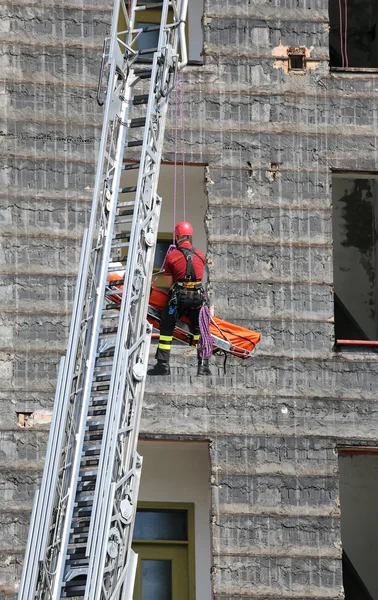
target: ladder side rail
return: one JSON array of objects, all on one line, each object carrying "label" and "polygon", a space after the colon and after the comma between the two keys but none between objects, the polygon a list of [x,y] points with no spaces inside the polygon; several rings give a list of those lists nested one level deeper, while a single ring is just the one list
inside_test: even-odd
[{"label": "ladder side rail", "polygon": [[[144,294],[145,300],[146,300],[145,305],[142,309],[142,312],[147,312],[148,301],[146,297],[146,294]],[[128,301],[129,307],[128,305],[129,311],[131,307],[130,304],[131,286],[128,286],[127,288],[129,292],[129,303]],[[110,465],[108,465],[108,469],[105,470],[109,473],[111,473]],[[137,247],[135,243],[131,245],[133,249]],[[135,435],[134,437],[135,441],[135,445],[137,440],[137,435]],[[122,298],[123,303],[125,303],[125,297]],[[139,181],[141,180],[142,174],[141,172]],[[157,186],[157,176],[155,180]],[[150,270],[150,276],[152,276],[151,269]],[[163,128],[159,128],[163,131],[165,129]],[[95,539],[99,539],[97,535]],[[130,452],[135,452],[135,449]],[[90,571],[89,573],[89,580],[90,578]],[[147,130],[146,128],[146,132],[148,136]],[[154,174],[158,175],[158,172]],[[161,153],[161,148],[160,150],[160,155]],[[154,78],[151,80],[154,81]],[[141,405],[141,401],[139,404]],[[151,96],[150,99],[151,101]],[[142,295],[143,297],[143,292]],[[106,485],[105,488],[106,490]]]},{"label": "ladder side rail", "polygon": [[[122,513],[121,502],[127,491],[131,490],[131,497],[132,517],[129,524],[124,528],[124,547],[120,553],[120,563],[118,567],[118,580],[116,586],[120,589],[119,585],[125,585],[121,577],[127,575],[127,564],[130,560],[130,556],[132,551],[131,547],[136,515],[141,473],[141,468],[137,469],[138,462],[140,459],[137,450],[144,394],[146,382],[146,374],[140,384],[139,393],[136,397],[134,417],[134,426],[131,431],[127,451],[131,446],[131,455],[133,458],[133,479],[130,481],[125,481],[121,486],[117,485],[116,491],[118,492],[118,506],[114,507],[118,510],[118,515],[116,511],[112,518],[118,522]],[[144,360],[147,367],[149,354],[152,328],[148,332],[148,341],[145,345],[144,353]],[[120,598],[126,591],[124,590],[119,594],[115,589],[112,595],[112,599]]]},{"label": "ladder side rail", "polygon": [[[128,332],[129,322],[126,322],[126,334],[122,333],[125,320],[125,314],[129,314],[132,289],[133,291],[132,280],[134,276],[136,259],[135,228],[139,211],[135,206],[129,241],[129,253],[125,271],[123,292],[120,310],[119,326],[117,334],[113,362],[113,366],[109,392],[109,400],[105,423],[103,440],[98,469],[99,476],[97,479],[87,544],[87,555],[91,551],[93,537],[98,537],[99,508],[104,492],[103,480],[106,476],[105,464],[107,452],[106,439],[112,416],[112,407],[114,403],[114,390],[117,380],[119,380],[120,366],[118,358],[121,345],[121,338],[125,338]],[[155,83],[157,70],[157,54],[156,52],[153,61],[148,105],[140,165],[145,165],[147,158],[146,148],[149,132],[149,124],[151,120],[152,106],[154,99],[153,91]],[[112,46],[113,50],[116,44],[119,4],[119,0],[115,0],[115,9],[113,15]],[[164,5],[162,13],[162,25],[159,36],[159,48],[161,49],[163,37],[163,22],[166,23],[168,14],[169,0],[164,0]],[[141,167],[138,176],[136,195],[137,202],[140,201],[143,178],[143,172]],[[114,187],[113,196],[117,202],[118,189]],[[126,86],[130,88],[132,73],[130,73]],[[134,23],[135,16],[132,10],[131,23]],[[130,45],[132,34],[130,30],[128,38]],[[133,9],[136,5],[136,0],[134,0]]]},{"label": "ladder side rail", "polygon": [[[131,549],[129,562],[125,568],[125,581],[123,587],[122,594],[120,600],[133,600],[133,596],[136,574],[137,567],[138,561],[138,555]],[[116,590],[112,595],[111,600],[116,597]]]},{"label": "ladder side rail", "polygon": [[[105,419],[103,439],[98,468],[99,475],[97,479],[93,503],[92,512],[88,537],[86,554],[89,555],[91,550],[92,542],[98,521],[99,517],[98,512],[101,500],[100,499],[105,490],[102,485],[103,479],[106,475],[106,469],[104,466],[104,440],[106,440],[110,428],[112,409],[114,405],[114,388],[116,383],[116,379],[114,375],[115,371],[119,372],[118,365],[118,358],[120,345],[119,341],[121,332],[123,325],[125,312],[123,299],[128,283],[127,278],[125,273],[124,285],[121,305],[120,309],[119,322],[114,353],[112,373],[109,390],[106,416]],[[126,272],[130,270],[130,265],[134,253],[130,236],[129,254],[127,258]],[[114,186],[112,193],[112,201],[116,207],[119,191],[119,184]],[[119,182],[123,161],[123,154],[115,168],[118,173],[117,178]],[[131,87],[127,81],[126,86],[127,91],[125,95],[130,101],[132,91]],[[135,206],[133,219],[138,212]],[[95,537],[98,537],[96,532]]]},{"label": "ladder side rail", "polygon": [[[98,533],[99,512],[104,492],[109,486],[103,482],[108,479],[109,473],[107,467],[109,463],[109,446],[106,441],[112,436],[111,426],[113,422],[118,382],[122,371],[122,362],[119,358],[128,334],[129,326],[129,315],[133,285],[132,277],[134,276],[137,256],[137,245],[135,241],[136,222],[139,214],[139,204],[136,203],[134,210],[130,236],[129,253],[126,268],[122,298],[120,309],[119,323],[114,352],[112,373],[109,391],[109,398],[104,429],[104,434],[98,469],[99,475],[97,479],[93,503],[93,507],[87,546],[87,553],[90,552],[93,538],[97,539]],[[145,149],[148,138],[148,126],[152,103],[150,98],[149,103],[149,110],[145,127],[141,165],[145,164],[148,157]],[[141,172],[138,177],[138,183],[136,195],[140,203],[142,180]],[[153,63],[151,83],[155,81],[157,69],[156,56]],[[114,195],[118,195],[118,190],[114,189]]]},{"label": "ladder side rail", "polygon": [[[148,160],[147,148],[153,146],[155,151],[155,171],[150,174],[151,183],[150,188],[150,198],[157,198],[156,190],[158,182],[161,159],[163,138],[164,134],[168,102],[163,99],[160,111],[160,118],[153,124],[151,119],[152,111],[152,96],[150,93],[149,106],[149,128],[146,127],[144,148],[145,152],[145,160]],[[152,264],[146,267],[146,276],[140,296],[141,299],[139,303],[135,305],[136,309],[139,313],[139,320],[146,321],[149,294],[147,292],[151,285],[152,273]],[[151,207],[151,216],[155,216],[155,223],[152,229],[155,236],[155,240],[154,249],[156,244],[157,233],[160,214],[160,205],[158,202],[155,208]],[[165,42],[163,27],[160,32],[159,45],[159,50],[155,55],[156,60],[163,48],[162,46]],[[132,308],[130,293],[125,308],[128,315]],[[166,21],[170,2],[166,2],[165,6],[166,10],[164,16]],[[150,255],[150,260],[153,260],[153,254],[149,253],[147,248],[146,256]],[[143,181],[144,173],[140,171],[140,181]],[[175,49],[177,49],[177,34],[175,34]],[[155,90],[161,82],[155,81]],[[152,132],[155,125],[156,125],[157,132]],[[145,167],[148,173],[150,167]],[[137,247],[135,242],[132,247]],[[138,323],[134,326],[138,328]],[[164,83],[159,86],[162,88]]]},{"label": "ladder side rail", "polygon": [[[39,561],[43,561],[47,535],[50,526],[52,506],[55,499],[52,488],[55,481],[60,459],[62,440],[64,429],[63,425],[66,415],[67,402],[62,402],[62,392],[66,375],[66,367],[70,350],[75,344],[77,326],[75,319],[71,324],[68,342],[68,351],[66,357],[62,357],[60,362],[55,395],[44,469],[37,503],[32,515],[19,593],[19,600],[25,600],[34,596],[37,583],[38,572],[34,567],[40,563],[35,560],[37,556]],[[86,231],[84,236],[79,264],[78,277],[78,285],[75,291],[73,310],[73,316],[77,315],[80,304],[80,286],[83,270],[84,254],[83,250],[86,240]],[[34,557],[35,565],[29,562],[30,556]]]},{"label": "ladder side rail", "polygon": [[34,566],[33,561],[35,561],[35,554],[33,544],[35,533],[38,527],[36,516],[38,508],[39,496],[40,492],[38,488],[34,495],[29,529],[21,576],[20,585],[18,593],[18,598],[21,600],[25,600],[29,597],[30,583],[32,576],[32,571]]},{"label": "ladder side rail", "polygon": [[182,70],[188,63],[188,54],[187,49],[186,34],[185,30],[186,26],[186,20],[189,0],[181,0],[180,10],[179,39],[181,54],[181,60],[178,64],[178,70]]},{"label": "ladder side rail", "polygon": [[[120,380],[117,389],[117,395],[116,400],[113,404],[110,416],[111,427],[103,444],[103,448],[107,451],[106,456],[107,461],[101,473],[103,476],[101,486],[102,493],[99,499],[98,516],[91,552],[91,558],[88,573],[88,580],[92,581],[99,569],[99,565],[103,552],[102,541],[107,532],[103,529],[105,524],[103,516],[107,511],[106,494],[114,477],[114,466],[118,440],[119,430],[129,429],[120,424],[122,407],[124,415],[128,415],[135,406],[142,405],[143,393],[139,394],[140,382],[136,383],[136,391],[132,391],[130,383],[133,377],[130,369],[136,362],[132,355],[138,354],[137,361],[139,357],[146,371],[148,360],[148,353],[142,349],[139,355],[139,343],[134,344],[134,350],[125,349],[124,354],[119,361],[121,366],[120,371]],[[149,248],[149,263],[151,267],[151,278],[154,252],[154,248]],[[148,350],[150,342],[150,333],[146,334],[146,329],[140,341],[146,345],[146,335],[148,339]],[[160,210],[160,202],[155,213],[155,227],[157,227]],[[90,589],[86,597],[90,599]],[[134,426],[132,422],[130,428],[131,432]],[[128,375],[129,376],[125,388],[125,381]],[[126,347],[122,340],[121,347]],[[144,295],[145,301],[148,302],[145,293]],[[127,432],[127,442],[130,436]],[[139,435],[136,431],[136,440]],[[151,284],[149,279],[147,285]]]},{"label": "ladder side rail", "polygon": [[[105,118],[103,127],[102,142],[96,177],[96,184],[92,206],[90,226],[87,234],[84,254],[85,258],[85,266],[82,272],[82,284],[80,288],[85,295],[84,314],[80,315],[82,324],[92,325],[91,312],[92,303],[91,298],[92,290],[96,288],[96,266],[101,262],[97,260],[96,242],[98,245],[101,233],[96,221],[104,216],[101,201],[103,197],[100,187],[104,179],[103,175],[106,147],[109,136],[109,124]],[[72,411],[71,422],[68,434],[72,441],[67,443],[67,447],[64,458],[63,472],[66,480],[62,482],[62,490],[61,494],[68,498],[70,491],[69,463],[71,458],[69,454],[76,442],[77,430],[75,424],[75,415],[80,410],[81,398],[80,389],[71,391],[73,381],[67,376],[67,382],[66,394],[74,396],[75,405]],[[82,377],[85,370],[85,361],[88,354],[88,339],[91,327],[87,327],[85,332],[78,330],[77,333],[82,345],[73,361],[72,370],[76,367]],[[112,101],[112,95],[108,92],[106,111],[110,114],[110,105]],[[110,92],[114,77],[109,77],[108,89]],[[62,551],[58,552],[58,562],[62,561]],[[95,231],[99,231],[99,237],[94,243]],[[67,515],[62,515],[63,521],[67,524]],[[56,537],[59,542],[59,531]]]},{"label": "ladder side rail", "polygon": [[[100,328],[106,282],[112,242],[112,233],[114,225],[116,206],[113,193],[110,204],[106,229],[104,233],[103,244],[99,252],[98,264],[99,272],[93,309],[92,327],[87,356],[87,362],[84,379],[79,420],[76,436],[76,441],[69,487],[70,491],[66,508],[66,513],[61,538],[61,550],[56,570],[53,592],[53,598],[59,598],[64,576],[65,561],[76,494],[83,442],[84,438],[94,370],[95,366],[99,332]],[[118,134],[116,156],[115,162],[122,160],[126,128],[123,124],[118,127]],[[128,107],[128,102],[123,100],[121,104],[120,117],[121,124],[125,123]],[[115,60],[113,60],[113,69],[115,69]]]},{"label": "ladder side rail", "polygon": [[[62,441],[64,430],[64,423],[67,411],[67,401],[63,403],[62,398],[67,372],[68,357],[77,344],[75,316],[78,312],[80,304],[80,296],[79,292],[83,269],[84,246],[86,239],[85,231],[78,271],[78,284],[76,288],[73,309],[73,314],[68,341],[68,351],[66,357],[61,359],[51,422],[45,463],[37,505],[30,526],[29,537],[32,536],[30,547],[28,543],[27,551],[40,561],[41,572],[36,571],[25,555],[25,565],[23,570],[19,595],[19,599],[33,597],[36,590],[38,576],[43,577],[44,561],[48,531],[51,525],[51,515],[54,502],[58,503],[52,486],[56,482],[62,448]],[[34,527],[34,519],[37,524],[37,531]]]},{"label": "ladder side rail", "polygon": [[[77,312],[78,320],[73,319],[71,331],[76,328],[76,340],[80,340],[81,348],[71,353],[73,359],[71,363],[71,375],[67,374],[65,383],[66,387],[66,400],[71,394],[74,398],[74,404],[71,408],[70,422],[66,426],[65,450],[62,457],[62,478],[61,495],[65,496],[69,494],[69,483],[67,484],[71,451],[75,444],[76,430],[74,420],[77,406],[80,406],[80,391],[73,390],[73,372],[76,366],[80,375],[85,367],[85,357],[83,358],[86,343],[91,323],[90,306],[90,297],[95,284],[94,280],[96,260],[93,260],[93,252],[95,232],[99,229],[97,221],[102,212],[98,209],[102,195],[100,188],[103,181],[103,172],[106,148],[106,143],[108,139],[108,118],[104,120],[99,159],[97,169],[96,181],[89,228],[84,238],[83,250],[84,258],[84,266],[78,277],[77,291],[80,290],[81,304],[80,308]],[[105,116],[110,113],[111,95],[109,92],[106,105]],[[108,85],[109,91],[113,82],[110,76]],[[52,572],[54,570],[51,565],[46,571]],[[59,540],[59,531],[55,537]],[[64,511],[62,504],[60,508]],[[58,551],[58,562],[59,560],[59,549]]]},{"label": "ladder side rail", "polygon": [[[124,519],[120,502],[125,496],[124,490],[119,491],[119,486],[114,482],[110,485],[115,487],[110,504],[104,503],[102,520],[97,545],[97,551],[98,555],[97,568],[94,572],[94,583],[93,590],[88,590],[88,600],[107,600],[119,597],[127,572],[127,564],[130,559],[131,544],[136,512],[138,494],[142,463],[136,451],[141,411],[146,380],[145,373],[143,379],[136,383],[134,395],[134,405],[133,417],[134,423],[130,430],[134,433],[132,440],[134,445],[133,462],[125,487],[127,486],[131,499],[130,504],[132,511],[130,518]],[[151,330],[146,322],[145,339],[141,355],[145,370],[147,366],[151,337]],[[109,539],[113,531],[118,533],[118,552],[116,557],[109,557],[107,550]],[[106,590],[102,584],[105,577],[108,572],[113,573],[110,589]],[[116,499],[116,492],[120,497]],[[113,562],[113,569],[109,564]],[[108,564],[105,563],[108,555]]]},{"label": "ladder side rail", "polygon": [[[98,471],[99,475],[97,479],[93,503],[93,508],[87,545],[87,554],[91,550],[93,538],[98,539],[99,512],[105,489],[108,489],[110,473],[108,467],[110,446],[107,438],[112,436],[112,432],[107,435],[114,418],[116,395],[115,389],[118,384],[121,373],[123,369],[122,362],[119,358],[121,352],[129,331],[129,316],[138,247],[136,240],[136,226],[139,215],[139,206],[142,194],[142,186],[145,180],[144,173],[147,169],[145,165],[151,161],[146,149],[149,141],[152,110],[152,105],[155,99],[153,91],[156,84],[157,72],[157,54],[156,52],[153,61],[149,97],[144,135],[136,195],[138,204],[135,206],[130,235],[129,253],[126,268],[122,298],[120,310],[119,325],[116,339],[111,380],[109,392],[109,399]],[[166,14],[168,13],[168,0],[165,0]]]},{"label": "ladder side rail", "polygon": [[29,551],[33,561],[28,566],[28,570],[25,580],[25,590],[19,592],[19,599],[29,600],[33,598],[35,591],[40,563],[38,563],[44,537],[46,518],[46,504],[48,500],[47,492],[50,488],[50,484],[53,473],[54,463],[51,459],[55,454],[60,441],[59,436],[59,429],[64,411],[64,407],[59,401],[61,394],[63,383],[64,366],[66,361],[65,357],[61,357],[59,367],[56,391],[55,396],[45,461],[45,465],[38,497],[38,502],[35,512],[32,516],[29,534],[32,538],[29,547]]},{"label": "ladder side rail", "polygon": [[[53,563],[54,557],[53,548],[56,549],[56,541],[59,537],[59,524],[56,517],[55,530],[52,526],[53,510],[56,509],[60,520],[65,507],[62,495],[65,491],[64,480],[69,470],[66,463],[68,453],[64,451],[64,434],[66,433],[64,425],[67,421],[71,397],[71,383],[74,377],[77,364],[77,355],[80,350],[81,322],[86,292],[86,276],[89,258],[85,251],[89,231],[85,229],[79,265],[78,275],[67,350],[64,366],[62,391],[54,402],[54,406],[61,406],[61,413],[56,434],[52,434],[56,440],[54,452],[46,454],[48,464],[51,463],[51,471],[45,485],[40,487],[45,489],[45,503],[44,512],[41,516],[44,528],[40,545],[40,558],[45,577],[50,578],[49,574],[56,568]],[[49,533],[52,538],[50,564],[48,564],[46,553]],[[56,500],[53,485],[60,481],[61,485],[61,495]]]}]

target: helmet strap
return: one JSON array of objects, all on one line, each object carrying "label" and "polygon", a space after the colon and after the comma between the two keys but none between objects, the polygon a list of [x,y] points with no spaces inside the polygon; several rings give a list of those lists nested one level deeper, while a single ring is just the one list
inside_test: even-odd
[{"label": "helmet strap", "polygon": [[191,239],[190,238],[190,236],[177,236],[176,234],[176,242],[179,243],[183,241]]}]

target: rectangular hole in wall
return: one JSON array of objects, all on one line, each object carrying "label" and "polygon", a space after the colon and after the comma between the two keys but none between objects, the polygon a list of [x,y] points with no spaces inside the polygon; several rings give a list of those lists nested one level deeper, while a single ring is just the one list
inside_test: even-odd
[{"label": "rectangular hole in wall", "polygon": [[377,29],[378,13],[376,0],[367,0],[363,4],[358,0],[349,0],[345,2],[341,0],[329,0],[329,9],[330,31],[329,37],[330,51],[330,66],[336,68],[378,68],[378,48]]},{"label": "rectangular hole in wall", "polygon": [[[205,228],[205,215],[207,208],[207,197],[205,187],[205,167],[196,165],[185,165],[184,170],[182,164],[176,166],[176,175],[174,165],[162,164],[160,170],[158,192],[162,199],[162,205],[154,264],[154,274],[159,271],[163,263],[168,248],[173,241],[174,213],[176,214],[176,223],[184,219],[183,176],[185,177],[185,219],[191,222],[194,228],[193,245],[201,250],[206,254],[207,248],[207,238]],[[121,181],[121,187],[133,186],[137,184],[138,171],[127,171],[122,174]],[[154,283],[159,287],[165,287],[164,276],[159,276]],[[174,207],[174,183],[176,177],[176,207]],[[118,259],[123,259],[121,254]]]},{"label": "rectangular hole in wall", "polygon": [[33,417],[33,413],[31,412],[17,412],[16,414],[17,418],[17,422],[19,426],[24,428],[28,428],[32,426]]},{"label": "rectangular hole in wall", "polygon": [[212,598],[210,573],[211,567],[210,516],[210,463],[208,442],[197,442],[139,440],[138,451],[143,457],[143,468],[138,503],[138,513],[134,535],[134,548],[139,552],[139,565],[137,577],[135,600],[143,598],[143,586],[158,590],[164,589],[164,568],[143,575],[143,561],[155,560],[157,561],[172,560],[179,565],[182,575],[180,579],[180,589],[164,594],[164,600],[178,599],[183,600],[208,599]]},{"label": "rectangular hole in wall", "polygon": [[367,345],[378,340],[378,282],[377,271],[378,249],[378,176],[364,173],[333,174],[332,183],[333,244],[335,337],[338,343],[363,341]]},{"label": "rectangular hole in wall", "polygon": [[340,504],[341,516],[341,538],[343,550],[342,564],[343,568],[343,582],[345,594],[345,600],[374,600],[378,598],[378,571],[376,566],[378,551],[378,522],[377,518],[378,494],[378,448],[339,449]]}]

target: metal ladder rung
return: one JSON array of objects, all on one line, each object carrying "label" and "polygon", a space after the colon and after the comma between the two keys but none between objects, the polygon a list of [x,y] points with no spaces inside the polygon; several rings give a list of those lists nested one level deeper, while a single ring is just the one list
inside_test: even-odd
[{"label": "metal ladder rung", "polygon": [[87,468],[87,469],[84,468],[79,471],[79,477],[81,481],[90,480],[94,477],[97,477],[97,473],[98,474],[96,469]]},{"label": "metal ladder rung", "polygon": [[[115,272],[119,272],[121,268],[119,267],[108,267],[107,272],[110,273]],[[125,234],[121,234],[123,235],[124,238],[125,236]],[[120,260],[116,261],[114,262],[120,262],[118,261]],[[113,262],[112,260],[111,262]]]},{"label": "metal ladder rung", "polygon": [[[109,385],[97,384],[99,383],[93,382],[92,385],[92,392],[103,391],[109,391]],[[93,389],[94,388],[96,389]]]},{"label": "metal ladder rung", "polygon": [[108,400],[107,396],[99,396],[95,397],[92,397],[92,398],[89,405],[91,407],[101,407],[106,406],[106,404]]},{"label": "metal ladder rung", "polygon": [[[123,165],[123,170],[127,171],[130,170],[136,170],[140,168],[140,163],[138,162],[134,163],[127,163]],[[138,97],[137,95],[134,99]]]},{"label": "metal ladder rung", "polygon": [[[93,455],[87,456],[83,455],[81,458],[80,468],[88,467],[97,468],[98,466],[99,460],[97,455],[91,456]],[[92,440],[91,442],[87,442],[88,446],[89,444],[93,445],[93,444]]]},{"label": "metal ladder rung", "polygon": [[[131,200],[133,201],[119,202],[117,204],[117,208],[129,208],[134,210],[135,208],[135,200]],[[123,235],[122,233],[120,234],[116,234],[115,238],[117,236]]]},{"label": "metal ladder rung", "polygon": [[143,140],[137,140],[133,141],[125,142],[125,147],[138,147],[143,145]]},{"label": "metal ladder rung", "polygon": [[85,567],[88,563],[88,558],[72,559],[74,558],[70,559],[69,560],[69,565],[72,567],[80,567],[84,566]]},{"label": "metal ladder rung", "polygon": [[164,3],[162,2],[158,2],[160,3],[146,4],[140,4],[142,5],[137,4],[135,8],[135,11],[139,11],[138,12],[146,10],[151,10],[159,8],[162,8]]},{"label": "metal ladder rung", "polygon": [[80,532],[84,532],[88,530],[90,530],[89,529],[88,525],[87,525],[82,522],[76,522],[72,524],[72,526],[71,533]]},{"label": "metal ladder rung", "polygon": [[128,187],[120,188],[119,193],[123,193],[121,194],[135,192],[137,191],[137,186],[130,186]]},{"label": "metal ladder rung", "polygon": [[[103,439],[103,430],[99,430],[96,432],[86,433],[84,437],[84,441],[87,443],[93,443]],[[89,465],[82,465],[85,466],[91,466]]]},{"label": "metal ladder rung", "polygon": [[140,128],[145,126],[146,122],[146,118],[144,117],[139,117],[137,118],[131,119],[129,125],[130,128]]},{"label": "metal ladder rung", "polygon": [[85,494],[79,494],[76,502],[76,506],[80,508],[81,507],[92,507],[93,503],[93,494],[89,495]]},{"label": "metal ladder rung", "polygon": [[103,374],[95,375],[93,379],[94,382],[101,382],[110,381],[111,373],[105,373]]},{"label": "metal ladder rung", "polygon": [[156,47],[154,48],[148,48],[140,50],[137,52],[137,56],[144,56],[148,54],[154,54],[159,49]]},{"label": "metal ladder rung", "polygon": [[70,539],[70,545],[74,546],[77,544],[86,544],[88,539],[88,534],[74,534]]},{"label": "metal ladder rung", "polygon": [[[67,554],[70,556],[74,555],[73,556],[71,560],[72,560],[72,562],[80,560],[82,560],[86,561],[86,564],[88,564],[88,558],[85,557],[85,549],[82,549],[82,551],[80,553],[76,551],[78,550],[73,548],[68,548]],[[75,554],[79,556],[76,558],[75,559]],[[85,563],[82,563],[83,566],[85,566]],[[80,559],[79,557],[80,555]]]},{"label": "metal ladder rung", "polygon": [[114,327],[105,327],[101,330],[100,331],[100,335],[116,335],[118,330],[118,328]]},{"label": "metal ladder rung", "polygon": [[110,314],[109,315],[110,311],[117,311],[117,313],[119,312],[120,304],[113,303],[111,304],[107,304],[104,309],[108,313],[103,314],[103,319],[111,318],[115,318],[116,316],[117,315]]},{"label": "metal ladder rung", "polygon": [[103,430],[104,424],[104,420],[100,420],[102,421],[89,421],[87,427],[86,426],[86,431],[97,431],[102,428]]},{"label": "metal ladder rung", "polygon": [[122,279],[113,279],[113,281],[108,281],[108,287],[113,291],[114,289],[114,293],[119,291],[117,287],[118,285],[122,285],[124,282],[124,280]]},{"label": "metal ladder rung", "polygon": [[134,71],[134,75],[135,75],[140,79],[145,79],[150,78],[152,74],[152,70],[150,69],[135,69]]},{"label": "metal ladder rung", "polygon": [[159,31],[160,31],[160,25],[148,25],[150,26],[142,27],[142,33],[148,32]]},{"label": "metal ladder rung", "polygon": [[[134,95],[133,100],[133,104],[134,106],[138,106],[149,103],[148,102],[149,96],[148,94],[141,94],[137,95]],[[139,163],[138,166],[139,168]]]},{"label": "metal ladder rung", "polygon": [[101,357],[113,357],[114,355],[114,349],[112,350],[108,350],[99,353]]}]

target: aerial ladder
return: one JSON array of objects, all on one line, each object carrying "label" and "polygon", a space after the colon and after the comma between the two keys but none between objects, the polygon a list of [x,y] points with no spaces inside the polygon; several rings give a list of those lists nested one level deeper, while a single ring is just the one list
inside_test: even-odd
[{"label": "aerial ladder", "polygon": [[[157,189],[168,101],[177,73],[187,62],[185,27],[188,0],[166,0],[154,3],[131,0],[115,0],[110,37],[105,39],[97,100],[104,105],[104,118],[89,227],[84,234],[67,351],[60,364],[45,463],[41,485],[35,496],[19,592],[19,600],[54,600],[65,597],[82,597],[86,600],[132,600],[137,558],[131,547],[142,461],[137,451],[137,444],[152,329],[146,318],[161,204]],[[125,270],[120,305],[116,308],[106,300],[106,283],[109,273],[118,269],[114,264],[120,260],[120,251]],[[162,20],[156,25],[140,25],[140,13],[159,8]],[[137,170],[137,184],[121,188],[121,172]],[[153,31],[158,33],[157,48],[147,48],[142,38]],[[107,86],[103,99],[101,88],[107,69]],[[125,162],[125,152],[133,152],[134,162]],[[141,57],[153,55],[151,62],[141,64]]]}]

